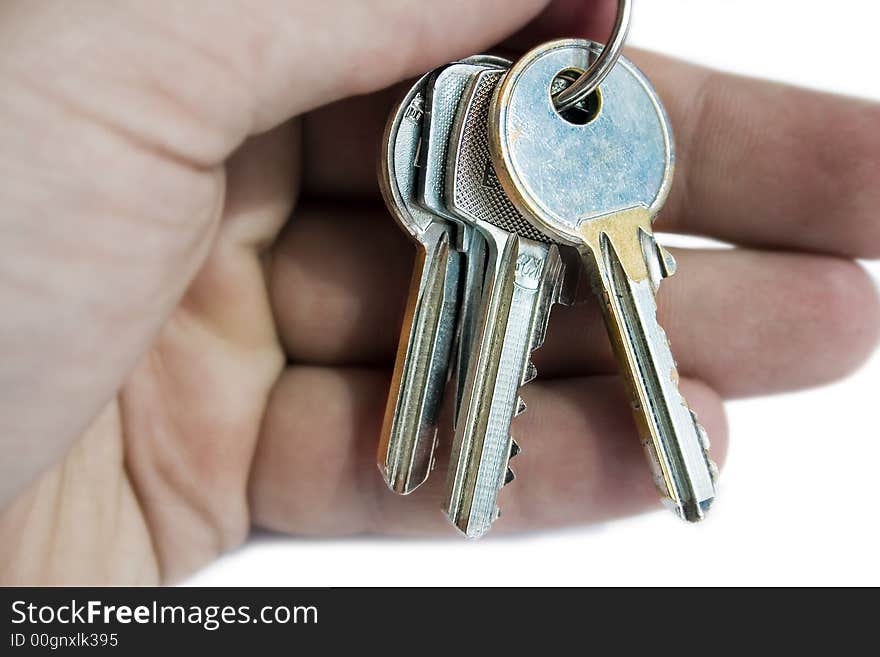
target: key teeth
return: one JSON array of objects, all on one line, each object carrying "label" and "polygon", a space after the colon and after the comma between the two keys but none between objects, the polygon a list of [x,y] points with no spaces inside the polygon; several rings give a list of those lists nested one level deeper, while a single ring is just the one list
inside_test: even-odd
[{"label": "key teeth", "polygon": [[708,462],[711,477],[713,484],[717,484],[720,474],[719,469],[717,465],[713,460],[709,459]]},{"label": "key teeth", "polygon": [[[508,462],[515,457],[521,452],[521,449],[517,442],[511,438],[510,441],[510,445],[508,455]],[[516,479],[516,473],[508,466],[506,469],[504,479],[501,487],[506,486]]]},{"label": "key teeth", "polygon": [[700,422],[696,413],[692,409],[688,409],[692,418],[692,420],[697,430],[702,447],[707,453],[710,449],[711,445],[707,432]]},{"label": "key teeth", "polygon": [[536,379],[538,374],[536,367],[532,361],[529,361],[526,367],[525,371],[521,380],[521,385],[525,385]]},{"label": "key teeth", "polygon": [[[520,387],[524,386],[537,378],[538,373],[536,365],[530,360],[528,360],[520,381]],[[530,344],[529,354],[533,352],[541,346],[543,342],[546,326],[543,330],[533,332]],[[508,455],[508,462],[521,453],[521,446],[511,437]],[[508,466],[505,471],[504,478],[501,486],[502,488],[508,485],[516,479],[516,473]],[[515,418],[521,415],[527,410],[527,405],[521,396],[517,396],[516,408],[514,414]],[[496,508],[496,519],[501,517],[501,512],[500,508]]]},{"label": "key teeth", "polygon": [[665,278],[671,275],[670,268],[674,271],[675,264],[674,259],[670,260],[671,256],[667,259],[668,254],[659,244],[656,240],[655,236],[650,231],[640,228],[638,232],[641,250],[648,272],[648,279],[653,293],[657,294],[661,281]]},{"label": "key teeth", "polygon": [[691,409],[689,409],[693,422],[697,430],[699,438],[710,473],[713,484],[717,484],[720,473],[718,466],[711,458],[710,453],[711,443],[707,432],[703,426],[699,421],[697,414]]},{"label": "key teeth", "polygon": [[664,327],[663,327],[658,324],[658,326],[657,330],[658,334],[662,336],[666,343],[671,349],[671,343],[668,337],[668,335]]},{"label": "key teeth", "polygon": [[519,455],[522,450],[519,444],[515,440],[511,440],[511,444],[509,456],[509,460]]},{"label": "key teeth", "polygon": [[674,256],[666,249],[662,246],[658,244],[657,247],[658,253],[663,271],[664,278],[667,278],[675,274],[677,270],[677,262]]}]

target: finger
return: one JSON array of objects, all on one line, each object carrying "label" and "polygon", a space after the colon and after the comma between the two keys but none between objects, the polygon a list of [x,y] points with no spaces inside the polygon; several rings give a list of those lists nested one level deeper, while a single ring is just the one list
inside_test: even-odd
[{"label": "finger", "polygon": [[[813,385],[839,378],[861,364],[876,344],[880,323],[876,289],[866,273],[855,263],[830,256],[737,250],[676,251],[680,273],[663,282],[658,295],[659,317],[669,336],[682,373],[705,381],[726,396],[754,395]],[[317,208],[299,213],[279,240],[270,277],[270,291],[280,336],[291,359],[300,363],[389,366],[394,357],[415,249],[389,218],[378,212],[336,212]],[[568,376],[617,371],[597,302],[592,299],[573,308],[555,307],[545,344],[534,357],[541,377]]]},{"label": "finger", "polygon": [[[681,273],[663,282],[658,294],[658,317],[667,334],[682,374],[703,380],[726,398],[762,395],[813,386],[837,380],[857,369],[873,353],[880,335],[880,306],[875,285],[865,270],[853,261],[827,256],[734,249],[730,250],[673,250]],[[534,357],[539,371],[553,377],[586,371],[613,372],[617,370],[597,304],[589,303],[570,308],[558,307],[554,314],[545,346]]]},{"label": "finger", "polygon": [[412,82],[405,82],[369,95],[352,97],[323,107],[302,117],[303,135],[303,195],[309,198],[350,199],[377,201],[381,198],[377,180],[377,166],[380,144],[390,112]]},{"label": "finger", "polygon": [[[295,366],[285,371],[277,385],[270,401],[250,481],[250,500],[254,521],[258,526],[287,533],[311,535],[369,533],[416,534],[455,534],[440,511],[449,441],[439,448],[440,463],[425,485],[407,498],[394,495],[386,487],[375,466],[375,451],[389,377],[383,372]],[[514,421],[512,432],[524,450],[512,463],[518,478],[501,492],[499,502],[504,514],[495,526],[501,532],[596,522],[657,507],[658,499],[625,395],[613,376],[530,383],[523,391],[529,410]],[[684,381],[684,389],[714,442],[713,456],[720,461],[726,449],[727,433],[722,405],[714,391],[697,381]]]},{"label": "finger", "polygon": [[741,244],[816,251],[856,257],[880,257],[880,222],[876,218],[876,208],[880,202],[880,104],[720,73],[654,54],[639,52],[634,57],[661,93],[677,135],[677,181],[660,225],[665,229],[697,233]]},{"label": "finger", "polygon": [[327,364],[386,364],[395,348],[415,253],[414,246],[388,216],[380,209],[369,211],[347,207],[330,211],[314,206],[299,207],[272,250],[269,291],[279,335],[290,359],[296,362]]},{"label": "finger", "polygon": [[73,5],[21,1],[4,3],[0,34],[6,55],[3,60],[16,78],[36,80],[54,96],[95,119],[182,158],[209,166],[223,160],[247,134],[262,132],[298,114],[342,97],[370,92],[454,58],[482,50],[522,26],[542,9],[547,0],[494,0],[476,3],[456,0],[440,3],[396,3],[356,0],[314,4],[272,0],[256,6],[243,0],[215,3],[80,2]]},{"label": "finger", "polygon": [[[411,82],[405,82],[368,95],[351,97],[319,109],[304,116],[304,188],[308,194],[315,196],[365,196],[380,197],[376,182],[375,165],[383,128],[392,108],[400,99]],[[523,51],[540,42],[574,32],[606,41],[615,17],[617,6],[616,0],[555,0],[534,20],[504,43],[504,50]],[[416,69],[410,73],[417,75],[424,71]]]},{"label": "finger", "polygon": [[295,126],[289,123],[245,142],[228,163],[228,196],[213,249],[169,321],[163,327],[151,349],[128,378],[120,396],[126,471],[149,529],[163,581],[175,581],[217,557],[220,551],[240,544],[250,527],[243,495],[266,401],[285,361],[275,330],[259,249],[277,233],[286,218],[293,200]]},{"label": "finger", "polygon": [[604,43],[608,42],[618,9],[618,0],[594,0],[588,3],[581,0],[557,0],[552,2],[532,21],[520,31],[504,41],[503,48],[519,52],[523,52],[542,42],[570,35],[578,35]]},{"label": "finger", "polygon": [[222,164],[249,135],[264,132],[300,112],[342,96],[370,91],[441,61],[483,47],[519,27],[542,8],[542,0],[470,3],[463,0],[425,5],[357,0],[316,4],[271,0],[257,5],[240,0],[221,3],[115,2],[40,3],[10,0],[0,6],[0,78],[5,92],[0,99],[0,167],[7,173],[0,197],[4,209],[3,244],[16,258],[4,258],[0,306],[17,310],[0,335],[3,354],[11,354],[0,373],[0,384],[10,392],[0,401],[4,446],[15,451],[19,467],[0,473],[0,505],[40,469],[59,457],[115,393],[179,300],[206,256],[221,213],[226,186]]},{"label": "finger", "polygon": [[[698,234],[747,245],[810,250],[850,256],[880,257],[880,221],[874,218],[880,201],[880,108],[877,104],[719,73],[647,52],[633,51],[630,56],[646,71],[667,108],[677,141],[676,173],[670,197],[658,223],[660,229]],[[309,115],[305,124],[307,149],[306,188],[317,195],[331,192],[378,197],[374,165],[382,127],[401,90],[396,89],[374,96],[347,100]]]}]

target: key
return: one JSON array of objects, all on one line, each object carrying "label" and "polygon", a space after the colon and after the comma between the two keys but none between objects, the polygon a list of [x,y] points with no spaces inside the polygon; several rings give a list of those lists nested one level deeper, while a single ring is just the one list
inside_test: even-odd
[{"label": "key", "polygon": [[583,71],[588,67],[590,54],[600,52],[600,46],[581,40],[561,40],[534,49],[513,66],[497,89],[489,119],[492,156],[502,185],[517,208],[556,241],[576,246],[594,279],[594,287],[603,307],[607,328],[630,390],[635,417],[661,495],[680,517],[693,522],[703,518],[714,499],[717,470],[708,455],[709,442],[705,432],[679,392],[677,371],[667,337],[657,320],[655,295],[661,279],[674,273],[674,260],[653,238],[651,223],[668,195],[674,167],[673,136],[664,110],[653,88],[633,64],[622,57],[588,105],[562,116],[554,109],[550,90],[561,71]]},{"label": "key", "polygon": [[486,120],[491,93],[504,72],[496,70],[484,70],[472,75],[472,80],[460,103],[449,143],[446,182],[446,202],[448,210],[473,225],[487,244],[487,263],[474,343],[469,360],[451,455],[444,510],[455,526],[472,539],[484,535],[498,516],[497,499],[500,488],[514,477],[507,463],[520,449],[510,436],[511,419],[526,409],[518,389],[537,375],[529,354],[543,342],[551,306],[559,299],[566,271],[559,250],[517,212],[505,195],[494,174],[488,150]]},{"label": "key", "polygon": [[417,252],[396,360],[378,448],[377,463],[389,488],[400,494],[409,494],[426,480],[432,468],[437,437],[437,420],[447,379],[451,349],[456,329],[459,287],[463,256],[455,247],[460,240],[455,224],[426,210],[415,202],[417,165],[422,144],[423,119],[429,73],[418,80],[392,114],[386,129],[379,170],[380,185],[386,203],[400,225],[416,244]]},{"label": "key", "polygon": [[420,151],[418,200],[425,208],[457,224],[462,242],[456,246],[465,254],[465,268],[461,300],[459,307],[457,352],[453,369],[456,382],[455,415],[456,420],[464,388],[466,369],[475,330],[475,312],[479,305],[485,268],[485,241],[478,231],[474,231],[471,225],[447,209],[445,197],[445,186],[448,145],[459,101],[473,74],[486,69],[507,69],[511,61],[497,57],[481,55],[443,67],[432,75],[427,91],[423,147]]}]

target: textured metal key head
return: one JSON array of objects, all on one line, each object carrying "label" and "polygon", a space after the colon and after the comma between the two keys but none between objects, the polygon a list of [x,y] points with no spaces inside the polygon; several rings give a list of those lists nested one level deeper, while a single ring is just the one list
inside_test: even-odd
[{"label": "textured metal key head", "polygon": [[581,125],[566,120],[554,107],[550,91],[558,75],[571,69],[586,70],[589,66],[591,54],[601,53],[601,46],[586,40],[567,39],[550,42],[527,53],[512,67],[499,86],[489,114],[489,133],[498,178],[522,212],[544,231],[562,242],[580,244],[579,230],[584,223],[599,217],[636,208],[645,208],[654,216],[664,202],[669,192],[674,166],[673,138],[667,116],[653,88],[637,68],[623,56],[601,86],[601,108],[593,120]]},{"label": "textured metal key head", "polygon": [[427,117],[426,142],[420,153],[422,173],[419,191],[421,202],[426,208],[445,217],[458,221],[458,217],[447,210],[445,195],[447,157],[449,141],[453,128],[459,104],[474,74],[487,68],[506,69],[511,65],[510,61],[499,57],[484,55],[478,55],[447,65],[435,73],[428,86],[426,109]]},{"label": "textured metal key head", "polygon": [[523,237],[538,241],[550,241],[544,233],[523,216],[511,202],[497,178],[490,152],[487,124],[490,102],[496,87],[503,75],[503,71],[485,70],[475,76],[468,91],[463,95],[457,119],[449,142],[446,187],[447,203],[454,212],[472,222],[482,221]]}]

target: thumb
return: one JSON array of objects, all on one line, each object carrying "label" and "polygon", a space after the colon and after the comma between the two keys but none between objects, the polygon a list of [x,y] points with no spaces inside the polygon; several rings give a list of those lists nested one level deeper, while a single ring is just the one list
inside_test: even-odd
[{"label": "thumb", "polygon": [[0,39],[5,67],[19,79],[27,79],[82,113],[188,161],[208,166],[221,162],[249,134],[262,132],[291,117],[342,97],[374,91],[456,57],[482,50],[519,28],[540,11],[549,0],[445,0],[441,2],[415,2],[404,0],[339,0],[324,2],[278,0],[175,1],[85,0],[75,3],[34,3],[27,0],[9,0],[0,10]]},{"label": "thumb", "polygon": [[[73,3],[5,0],[0,8],[0,168],[0,237],[5,251],[0,270],[0,448],[6,456],[0,466],[0,505],[59,457],[113,396],[181,297],[206,254],[223,209],[225,177],[222,163],[248,135],[265,131],[295,115],[344,96],[369,92],[448,60],[482,50],[521,27],[540,12],[547,0],[452,0],[418,3],[404,0],[262,1],[83,0]],[[590,2],[577,3],[583,16],[595,9]],[[577,21],[561,29],[577,30]]]}]

